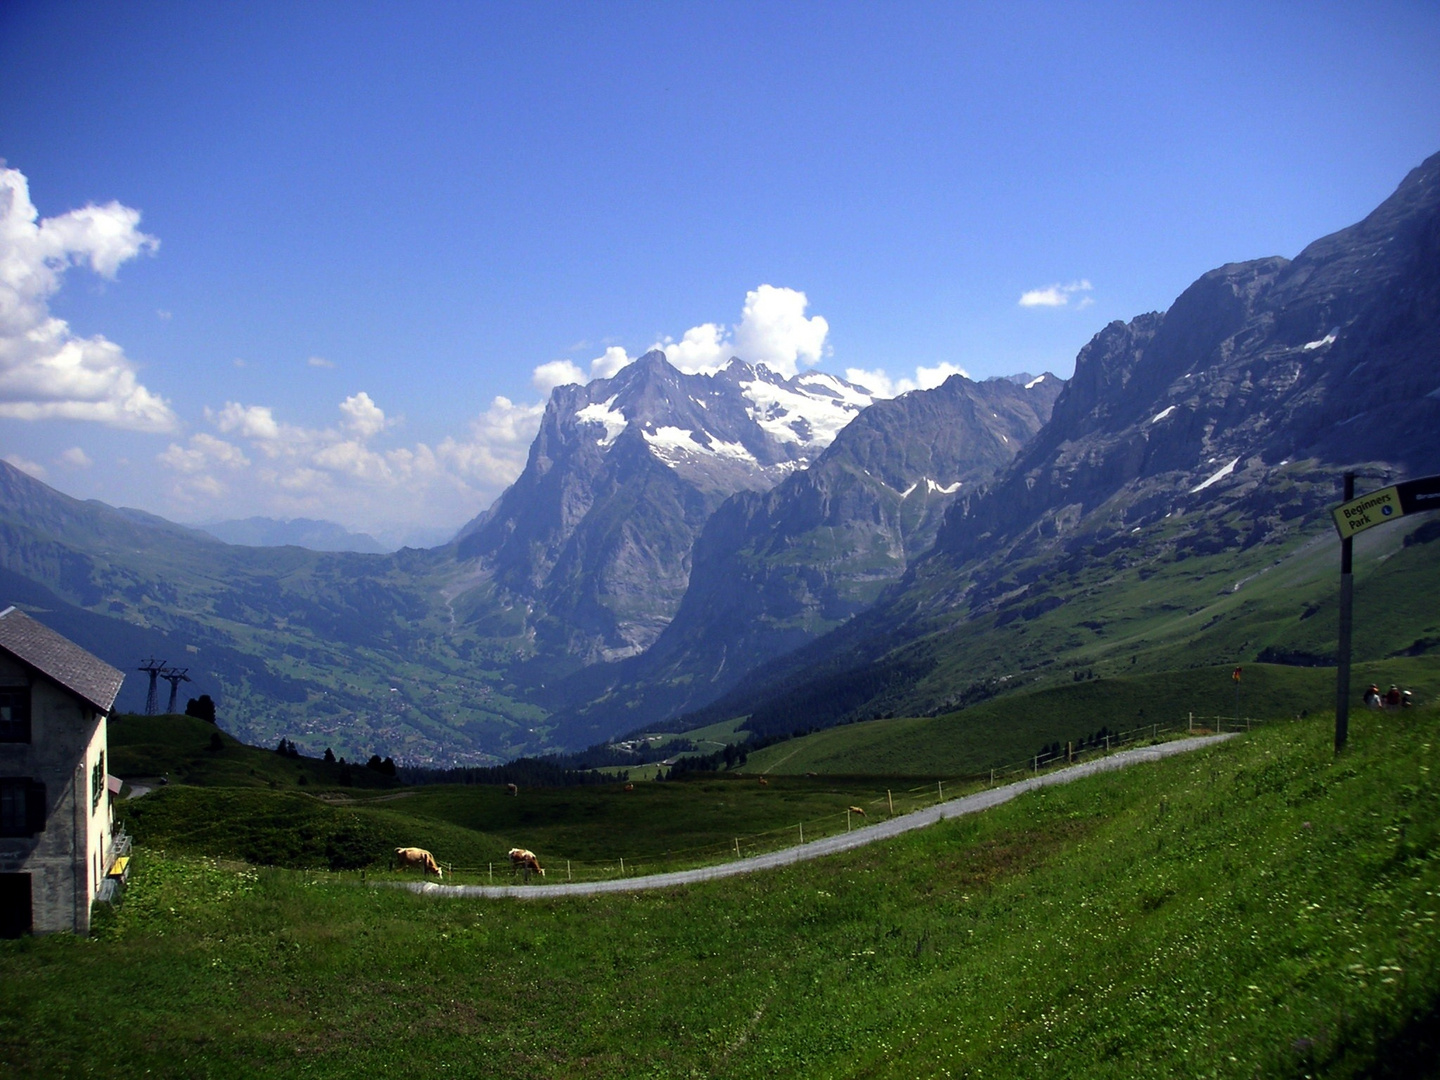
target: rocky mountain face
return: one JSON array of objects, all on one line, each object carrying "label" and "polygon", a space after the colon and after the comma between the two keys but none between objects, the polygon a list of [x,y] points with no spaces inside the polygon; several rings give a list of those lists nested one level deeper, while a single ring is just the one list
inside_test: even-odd
[{"label": "rocky mountain face", "polygon": [[[1216,567],[1282,552],[1300,535],[1327,536],[1326,507],[1338,500],[1338,473],[1358,466],[1376,479],[1440,472],[1440,154],[1410,172],[1393,196],[1362,221],[1310,245],[1293,260],[1277,257],[1227,265],[1203,275],[1165,311],[1106,326],[1085,346],[1048,422],[989,490],[953,504],[932,548],[874,608],[816,644],[761,673],[715,710],[778,715],[780,701],[799,727],[899,710],[924,711],[963,699],[967,682],[1048,664],[1106,633],[1105,595],[1121,575],[1163,576],[1187,559],[1214,558]],[[843,676],[854,691],[837,700],[834,682]],[[945,651],[972,658],[962,665],[943,661]],[[1150,584],[1155,605],[1165,606],[1162,585]]]},{"label": "rocky mountain face", "polygon": [[1168,310],[1105,327],[1078,355],[1075,376],[1056,403],[1052,424],[1023,451],[1005,482],[986,499],[963,508],[941,538],[940,549],[958,560],[976,557],[999,542],[1014,554],[1059,541],[1103,507],[1115,527],[1140,528],[1167,514],[1190,511],[1263,485],[1282,462],[1312,461],[1328,464],[1386,462],[1397,473],[1432,469],[1440,439],[1440,154],[1411,172],[1394,195],[1360,223],[1309,245],[1294,261],[1277,257],[1227,265],[1202,276]]},{"label": "rocky mountain face", "polygon": [[561,710],[554,720],[569,742],[592,740],[645,721],[659,721],[712,700],[762,663],[814,639],[866,609],[932,543],[946,510],[959,495],[987,483],[1045,423],[1064,382],[1050,373],[1034,379],[973,381],[958,374],[937,388],[874,403],[858,415],[808,469],[792,474],[768,491],[741,491],[724,502],[705,524],[694,549],[688,588],[672,621],[643,655],[614,670],[593,705]]},{"label": "rocky mountain face", "polygon": [[725,499],[741,490],[763,491],[815,459],[873,398],[868,391],[817,371],[790,378],[735,360],[713,376],[680,373],[657,349],[607,379],[554,390],[523,473],[490,510],[460,531],[456,558],[479,567],[494,603],[523,612],[537,654],[568,656],[582,663],[621,659],[649,647],[673,617],[689,584],[692,545],[708,518]]}]

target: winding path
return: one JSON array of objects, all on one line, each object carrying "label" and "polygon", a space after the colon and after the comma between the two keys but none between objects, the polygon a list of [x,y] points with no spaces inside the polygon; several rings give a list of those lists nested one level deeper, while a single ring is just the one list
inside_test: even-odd
[{"label": "winding path", "polygon": [[1154,761],[1233,738],[1233,733],[1183,739],[1142,748],[1121,751],[1102,758],[938,804],[860,828],[793,847],[707,867],[593,882],[535,885],[477,886],[449,886],[429,882],[393,883],[397,887],[428,896],[462,898],[503,898],[550,899],[675,887],[781,867],[859,847],[942,821],[993,807],[1038,788],[1061,784],[1103,771],[1119,769],[1138,762]]}]

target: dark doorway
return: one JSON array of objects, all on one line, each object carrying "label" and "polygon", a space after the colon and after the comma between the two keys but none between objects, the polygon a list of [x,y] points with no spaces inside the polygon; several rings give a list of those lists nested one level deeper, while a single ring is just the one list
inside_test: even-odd
[{"label": "dark doorway", "polygon": [[0,873],[0,938],[17,938],[32,932],[32,916],[31,874],[27,873]]}]

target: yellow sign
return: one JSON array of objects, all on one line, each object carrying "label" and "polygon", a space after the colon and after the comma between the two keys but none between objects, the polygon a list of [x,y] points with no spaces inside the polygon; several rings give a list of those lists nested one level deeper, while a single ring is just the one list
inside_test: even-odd
[{"label": "yellow sign", "polygon": [[1367,529],[1398,518],[1404,515],[1397,487],[1393,486],[1372,492],[1343,504],[1332,511],[1336,526],[1342,538],[1347,538]]}]

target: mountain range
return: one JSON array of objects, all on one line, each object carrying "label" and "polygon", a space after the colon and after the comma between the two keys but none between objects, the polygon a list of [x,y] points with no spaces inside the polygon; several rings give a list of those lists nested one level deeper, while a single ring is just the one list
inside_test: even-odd
[{"label": "mountain range", "polygon": [[[1077,356],[1073,378],[964,379],[889,400],[820,371],[788,378],[737,359],[715,375],[685,375],[654,351],[607,379],[555,389],[521,477],[447,546],[382,555],[233,545],[141,512],[71,499],[0,462],[0,582],[6,596],[122,669],[161,653],[220,703],[221,724],[252,742],[288,736],[304,747],[430,763],[489,762],[519,753],[582,746],[642,727],[685,728],[737,716],[763,736],[875,716],[945,711],[1026,683],[1083,676],[1122,665],[1157,670],[1273,654],[1325,660],[1312,585],[1335,543],[1326,518],[1344,468],[1381,480],[1440,471],[1440,154],[1415,169],[1367,219],[1312,244],[1297,256],[1232,263],[1204,274],[1167,309],[1103,327]],[[145,688],[132,676],[121,700],[132,708]]]},{"label": "mountain range", "polygon": [[256,516],[251,518],[204,523],[196,527],[229,544],[260,547],[297,546],[319,551],[344,551],[374,554],[382,554],[392,550],[368,534],[352,532],[333,522],[303,518],[281,520]]}]

